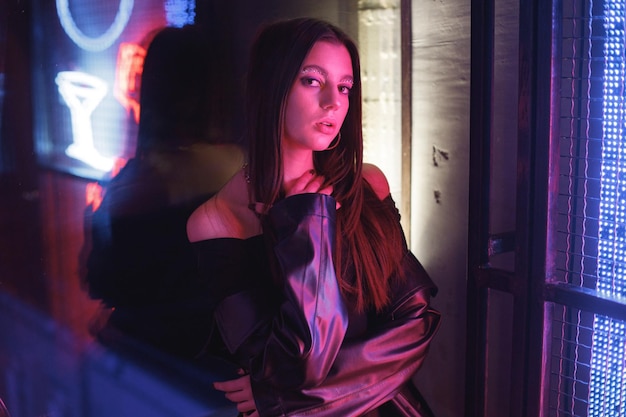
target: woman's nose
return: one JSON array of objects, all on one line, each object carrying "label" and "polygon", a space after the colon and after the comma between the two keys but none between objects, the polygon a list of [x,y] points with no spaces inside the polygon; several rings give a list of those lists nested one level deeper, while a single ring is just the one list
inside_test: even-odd
[{"label": "woman's nose", "polygon": [[325,109],[335,109],[341,106],[340,94],[336,89],[331,87],[327,87],[322,90],[321,97],[321,107]]}]

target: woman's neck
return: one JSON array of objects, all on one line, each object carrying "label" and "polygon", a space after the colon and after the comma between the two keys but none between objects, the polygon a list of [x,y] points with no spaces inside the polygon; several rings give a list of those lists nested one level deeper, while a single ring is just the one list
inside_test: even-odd
[{"label": "woman's neck", "polygon": [[313,154],[312,150],[307,152],[289,153],[284,155],[283,162],[283,185],[287,188],[305,173],[314,169],[313,158]]}]

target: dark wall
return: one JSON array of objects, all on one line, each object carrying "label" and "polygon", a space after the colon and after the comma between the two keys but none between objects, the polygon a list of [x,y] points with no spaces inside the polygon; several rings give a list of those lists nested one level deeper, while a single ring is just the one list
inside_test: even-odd
[{"label": "dark wall", "polygon": [[0,120],[0,290],[9,290],[17,294],[22,298],[42,307],[47,308],[47,288],[43,273],[40,210],[38,186],[38,177],[32,131],[32,107],[30,73],[31,27],[30,23],[31,11],[29,2],[11,0],[0,5],[0,71],[3,75],[3,86],[0,98],[0,108],[2,112]]}]

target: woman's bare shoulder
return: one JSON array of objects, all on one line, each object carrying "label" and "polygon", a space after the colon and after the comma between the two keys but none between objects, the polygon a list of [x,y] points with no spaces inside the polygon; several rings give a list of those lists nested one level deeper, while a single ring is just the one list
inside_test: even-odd
[{"label": "woman's bare shoulder", "polygon": [[227,229],[223,226],[225,222],[221,219],[222,215],[217,206],[216,195],[202,204],[192,213],[187,222],[187,237],[190,242],[195,242],[225,236]]},{"label": "woman's bare shoulder", "polygon": [[390,187],[385,175],[380,168],[373,164],[367,163],[363,163],[363,169],[362,174],[364,179],[369,183],[380,200],[385,199],[390,193]]},{"label": "woman's bare shoulder", "polygon": [[239,172],[212,197],[201,205],[192,213],[187,222],[187,235],[190,242],[194,242],[219,238],[234,238],[245,239],[261,233],[260,221],[248,207],[248,199],[247,186],[243,172]]}]

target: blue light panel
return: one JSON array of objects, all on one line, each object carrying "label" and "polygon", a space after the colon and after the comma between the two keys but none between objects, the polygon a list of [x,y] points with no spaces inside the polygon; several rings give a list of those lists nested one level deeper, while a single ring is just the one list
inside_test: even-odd
[{"label": "blue light panel", "polygon": [[181,27],[188,24],[194,24],[196,15],[196,4],[195,0],[164,0],[164,6],[167,24],[170,26]]},{"label": "blue light panel", "polygon": [[[596,289],[600,292],[619,297],[626,296],[626,143],[624,139],[626,108],[626,84],[624,43],[626,39],[624,30],[625,18],[625,0],[605,0],[603,7],[605,39],[603,54],[603,133],[601,179],[601,192]],[[605,317],[595,315],[594,331],[591,361],[588,416],[625,416],[626,388],[625,344],[626,330],[624,323]]]}]

